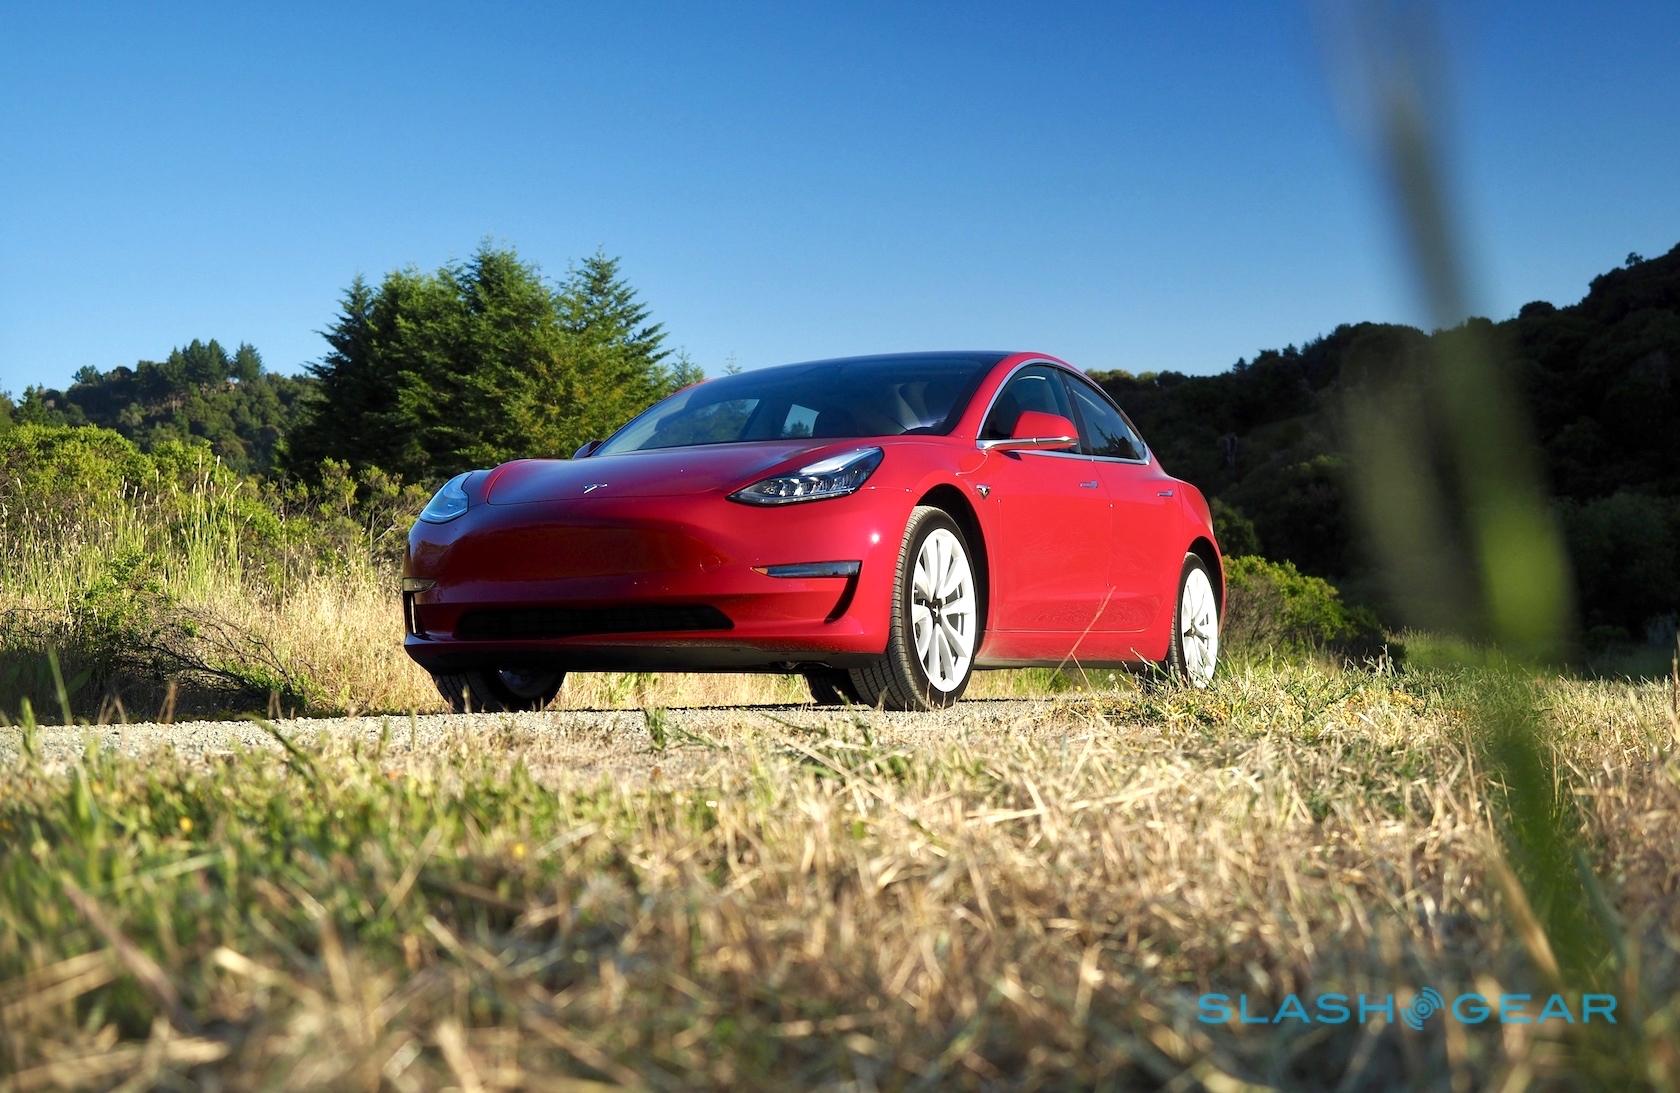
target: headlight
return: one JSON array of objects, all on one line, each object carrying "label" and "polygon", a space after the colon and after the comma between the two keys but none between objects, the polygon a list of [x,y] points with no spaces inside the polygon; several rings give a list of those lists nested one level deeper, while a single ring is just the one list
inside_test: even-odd
[{"label": "headlight", "polygon": [[454,477],[444,484],[430,500],[420,514],[420,519],[427,522],[442,523],[455,519],[465,513],[468,507],[468,498],[463,485],[471,472],[465,472]]},{"label": "headlight", "polygon": [[731,499],[747,503],[763,505],[777,505],[839,497],[856,492],[881,462],[884,454],[880,448],[864,448],[841,453],[804,467],[792,474],[767,478],[746,487],[730,495]]}]

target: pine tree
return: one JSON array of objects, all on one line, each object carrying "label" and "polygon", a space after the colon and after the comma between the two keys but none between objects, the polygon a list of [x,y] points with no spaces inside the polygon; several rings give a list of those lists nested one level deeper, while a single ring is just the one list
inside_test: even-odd
[{"label": "pine tree", "polygon": [[650,312],[619,274],[619,260],[599,250],[570,271],[559,292],[559,308],[564,329],[589,343],[620,348],[652,372],[669,354],[662,348],[665,336],[662,324],[647,322]]},{"label": "pine tree", "polygon": [[603,435],[698,372],[685,360],[664,366],[663,332],[617,272],[617,261],[597,254],[555,289],[513,251],[484,244],[470,259],[425,275],[411,270],[389,274],[375,290],[358,278],[346,292],[340,316],[325,335],[332,350],[312,371],[321,383],[303,422],[288,439],[287,467],[307,478],[329,456],[362,468],[375,466],[411,481],[439,481],[461,470],[517,457],[567,455],[585,440]]},{"label": "pine tree", "polygon": [[[323,335],[330,348],[323,360],[308,367],[317,384],[302,408],[302,420],[287,434],[283,459],[289,471],[313,479],[320,462],[330,457],[365,466],[393,459],[392,440],[385,427],[395,406],[394,376],[382,370],[376,351],[377,341],[374,330],[375,292],[359,274],[342,296],[339,317]],[[388,277],[380,295],[386,294],[392,280]]]},{"label": "pine tree", "polygon": [[248,386],[259,381],[263,374],[263,364],[261,356],[255,348],[248,343],[241,343],[234,355],[231,367],[231,377],[239,382],[241,386]]},{"label": "pine tree", "polygon": [[620,274],[620,260],[598,251],[571,269],[556,298],[564,329],[573,336],[577,365],[572,371],[576,384],[569,392],[576,424],[588,427],[570,432],[578,441],[605,436],[655,400],[704,376],[685,356],[680,355],[668,365],[663,324],[649,322],[650,311]]}]

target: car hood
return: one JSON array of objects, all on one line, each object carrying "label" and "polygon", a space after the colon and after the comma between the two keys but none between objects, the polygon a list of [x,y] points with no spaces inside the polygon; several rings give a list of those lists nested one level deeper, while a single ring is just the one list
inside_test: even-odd
[{"label": "car hood", "polygon": [[733,491],[771,473],[782,464],[808,453],[813,461],[823,453],[861,446],[858,441],[816,441],[807,440],[706,445],[626,453],[569,460],[530,459],[503,464],[491,472],[486,485],[485,501],[500,505],[585,498],[627,498],[694,495],[711,491]]}]

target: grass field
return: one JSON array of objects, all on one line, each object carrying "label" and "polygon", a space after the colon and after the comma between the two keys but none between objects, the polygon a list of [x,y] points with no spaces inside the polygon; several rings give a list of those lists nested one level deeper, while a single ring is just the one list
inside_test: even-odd
[{"label": "grass field", "polygon": [[1489,782],[1470,709],[1491,678],[1478,670],[1418,668],[1396,676],[1310,664],[1239,665],[1209,693],[1118,686],[1023,701],[977,702],[925,718],[792,707],[547,715],[294,724],[284,746],[185,751],[75,747],[78,729],[0,729],[0,1089],[117,1084],[496,1089],[573,1080],[658,1088],[1242,1086],[1481,1089],[1555,1080],[1584,1087],[1680,1082],[1679,732],[1670,685],[1548,679],[1523,682],[1544,712],[1546,749],[1570,787],[1585,849],[1617,929],[1618,957],[1596,974],[1619,1001],[1617,1026],[1427,1024],[1249,1025],[1198,1021],[1198,994],[1243,992],[1266,1014],[1289,992],[1488,994],[1591,990],[1552,979],[1549,946],[1500,852],[1501,789]]},{"label": "grass field", "polygon": [[[934,716],[815,711],[797,680],[732,676],[580,675],[543,716],[443,718],[434,689],[401,652],[388,535],[370,523],[257,509],[252,487],[205,472],[191,483],[7,510],[0,522],[0,1092],[65,1086],[487,1089],[592,1082],[659,1088],[1207,1087],[1437,1088],[1680,1085],[1680,760],[1674,684],[1518,674],[1482,653],[1411,634],[1399,673],[1240,653],[1208,693],[1073,670],[984,674],[964,705]],[[1395,995],[1401,1008],[1427,987],[1442,993],[1616,994],[1618,1025],[1348,1023],[1203,1023],[1198,995],[1247,993],[1252,1013],[1273,1014],[1291,994]],[[381,717],[216,726],[107,727],[239,713],[262,710]]]}]

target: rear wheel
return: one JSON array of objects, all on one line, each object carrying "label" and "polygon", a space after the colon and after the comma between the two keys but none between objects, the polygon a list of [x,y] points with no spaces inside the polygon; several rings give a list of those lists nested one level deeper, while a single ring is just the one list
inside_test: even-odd
[{"label": "rear wheel", "polygon": [[1208,687],[1215,671],[1219,649],[1219,606],[1206,564],[1196,554],[1187,554],[1182,568],[1178,600],[1174,613],[1174,622],[1167,668],[1173,675],[1196,688]]},{"label": "rear wheel", "polygon": [[471,670],[455,673],[434,673],[432,679],[453,713],[486,712],[522,712],[543,710],[554,700],[565,678],[565,672],[512,668]]},{"label": "rear wheel", "polygon": [[848,671],[836,669],[812,669],[802,673],[810,690],[813,699],[818,706],[831,707],[853,704],[861,704],[861,699],[854,688]]},{"label": "rear wheel", "polygon": [[877,663],[848,673],[862,704],[898,710],[923,710],[947,707],[957,701],[968,686],[981,636],[978,586],[968,544],[959,526],[941,509],[921,505],[912,512],[900,553],[887,652]]}]

